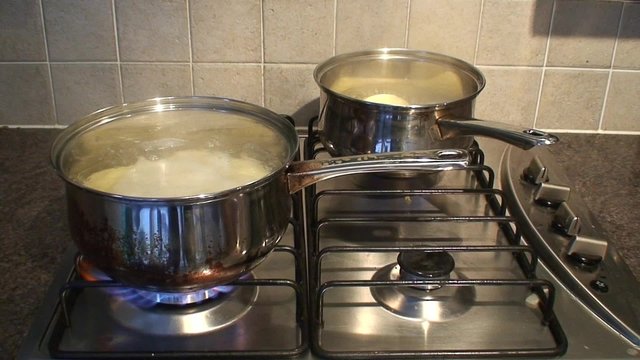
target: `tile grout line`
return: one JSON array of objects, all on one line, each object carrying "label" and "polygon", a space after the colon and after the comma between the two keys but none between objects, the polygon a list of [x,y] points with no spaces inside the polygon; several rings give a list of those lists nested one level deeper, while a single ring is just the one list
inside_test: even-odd
[{"label": "tile grout line", "polygon": [[28,125],[18,124],[4,124],[0,125],[2,128],[17,129],[63,129],[67,127],[69,126],[67,125],[56,124],[52,125],[32,125],[26,124]]},{"label": "tile grout line", "polygon": [[608,73],[608,77],[607,82],[605,89],[604,97],[598,126],[598,131],[603,131],[604,120],[606,108],[606,106],[608,99],[613,72],[614,63],[617,50],[618,42],[620,38],[621,33],[625,7],[626,7],[626,3],[622,3],[622,8],[620,13],[620,17],[617,30],[616,37],[612,51],[611,61],[610,66]]},{"label": "tile grout line", "polygon": [[473,66],[477,65],[477,58],[479,46],[480,38],[480,34],[484,9],[484,0],[480,0],[480,6],[478,24],[476,38],[474,53],[473,60]]},{"label": "tile grout line", "polygon": [[190,0],[185,0],[186,6],[187,23],[188,31],[188,36],[189,58],[190,84],[191,88],[191,96],[195,96],[194,74],[193,69],[193,53],[192,34],[191,19]]},{"label": "tile grout line", "polygon": [[334,0],[333,23],[333,31],[332,56],[336,56],[336,51],[337,31],[337,16],[338,0]]},{"label": "tile grout line", "polygon": [[[126,62],[119,62],[124,65],[189,65],[189,62],[185,61],[180,62],[172,61],[155,62],[145,61],[124,61]],[[226,62],[205,61],[201,62],[194,62],[194,64],[211,65],[225,65],[248,66],[258,66],[264,63],[260,62]],[[95,65],[111,65],[119,63],[115,61],[108,62],[104,61],[76,61],[74,62],[52,62],[52,64],[65,65],[75,64],[88,65],[94,64]],[[317,63],[307,62],[263,62],[267,65],[286,65],[299,66],[306,65],[317,65]],[[46,64],[46,62],[15,62],[7,64]],[[630,70],[627,72],[640,72],[640,71]],[[6,64],[1,62],[0,62],[0,64]]]},{"label": "tile grout line", "polygon": [[9,65],[13,64],[22,65],[40,65],[44,64],[44,65],[48,64],[48,61],[46,59],[42,61],[0,61],[0,65]]},{"label": "tile grout line", "polygon": [[42,28],[43,34],[43,38],[45,49],[45,63],[47,66],[48,71],[49,87],[50,94],[51,96],[54,126],[60,125],[58,121],[57,107],[54,90],[53,82],[52,69],[50,60],[49,55],[49,48],[46,33],[46,29],[44,17],[44,12],[42,0],[38,1],[40,8],[40,17]]},{"label": "tile grout line", "polygon": [[[188,61],[48,61],[0,61],[0,65],[10,64],[29,65],[46,65],[50,63],[54,65],[70,65],[74,64],[91,65],[112,65],[116,64],[129,65],[189,65]],[[545,69],[572,71],[595,72],[608,72],[610,68],[598,68],[559,66],[546,66]],[[542,69],[544,66],[530,65],[476,65],[480,67],[491,69]],[[240,62],[218,61],[204,61],[200,62],[194,62],[194,64],[213,65],[233,65],[242,66],[261,65],[261,62]],[[265,62],[266,65],[280,64],[291,65],[317,65],[316,63],[306,62]],[[621,68],[613,70],[616,72],[633,73],[640,73],[640,69],[628,69]]]},{"label": "tile grout line", "polygon": [[[501,69],[540,69],[544,68],[548,70],[554,70],[577,71],[583,71],[604,72],[609,71],[609,68],[594,68],[580,67],[558,66],[548,66],[526,65],[477,65],[484,68]],[[640,70],[632,69],[625,70],[621,69],[615,71],[636,72],[640,72]]]},{"label": "tile grout line", "polygon": [[115,0],[111,0],[112,14],[112,18],[114,30],[114,39],[115,43],[117,72],[118,73],[120,92],[120,97],[121,103],[124,103],[124,90],[122,72],[122,64],[120,56],[118,36],[118,30],[116,17]]},{"label": "tile grout line", "polygon": [[404,48],[408,48],[409,34],[409,24],[410,20],[411,4],[411,0],[407,0],[406,22],[405,25],[404,44]]},{"label": "tile grout line", "polygon": [[545,48],[545,52],[542,69],[540,77],[539,87],[538,92],[532,127],[536,129],[539,114],[545,76],[547,67],[550,45],[553,28],[553,24],[555,19],[557,4],[557,0],[553,1],[551,16],[548,31],[549,31]]},{"label": "tile grout line", "polygon": [[265,41],[264,18],[264,0],[260,0],[260,26],[261,48],[261,60],[260,64],[261,70],[261,95],[262,107],[266,106],[266,102],[265,79]]},{"label": "tile grout line", "polygon": [[614,130],[590,130],[568,129],[539,129],[547,132],[562,133],[584,134],[613,135],[631,135],[636,136],[640,135],[640,131],[636,131]]}]

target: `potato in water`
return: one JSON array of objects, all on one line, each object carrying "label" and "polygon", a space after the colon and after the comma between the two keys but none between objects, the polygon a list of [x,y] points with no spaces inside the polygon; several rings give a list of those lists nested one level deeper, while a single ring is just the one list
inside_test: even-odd
[{"label": "potato in water", "polygon": [[103,192],[128,196],[153,198],[158,197],[177,197],[213,193],[234,188],[251,183],[268,175],[269,169],[257,160],[246,157],[235,157],[221,151],[193,150],[178,151],[163,159],[151,160],[141,157],[133,165],[109,168],[92,174],[84,181],[84,185]]},{"label": "potato in water", "polygon": [[403,98],[396,95],[390,94],[378,94],[367,97],[363,100],[375,103],[392,105],[403,106],[409,105],[409,103]]}]

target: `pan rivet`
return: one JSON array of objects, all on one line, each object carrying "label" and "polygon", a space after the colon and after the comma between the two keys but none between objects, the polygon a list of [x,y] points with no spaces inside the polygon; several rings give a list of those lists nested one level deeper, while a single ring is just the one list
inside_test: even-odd
[{"label": "pan rivet", "polygon": [[443,160],[452,159],[456,159],[460,157],[461,156],[461,152],[456,150],[445,150],[438,152],[438,154],[437,155],[439,159],[445,159]]}]

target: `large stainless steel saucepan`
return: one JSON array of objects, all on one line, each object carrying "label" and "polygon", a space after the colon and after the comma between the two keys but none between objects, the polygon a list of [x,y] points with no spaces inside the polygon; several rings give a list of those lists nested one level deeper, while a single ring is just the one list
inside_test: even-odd
[{"label": "large stainless steel saucepan", "polygon": [[[466,167],[470,158],[465,150],[437,150],[379,156],[357,156],[297,162],[292,161],[298,152],[298,138],[294,127],[285,118],[259,106],[223,98],[187,97],[183,98],[161,98],[109,108],[92,114],[64,130],[53,143],[51,157],[54,168],[65,181],[71,235],[79,250],[88,261],[113,278],[129,286],[161,291],[185,291],[209,287],[230,282],[251,270],[274,248],[286,229],[291,212],[291,194],[306,186],[327,178],[359,172],[373,172],[396,169],[433,171]],[[249,158],[269,168],[265,174],[256,179],[221,189],[220,184],[228,180],[214,175],[228,168],[241,172]],[[188,166],[195,157],[211,153],[225,159],[236,159],[229,163],[213,163],[202,168]],[[127,176],[133,177],[137,193],[117,186]],[[200,172],[208,174],[212,190],[208,191],[209,179],[202,180]],[[187,169],[178,174],[171,173],[172,169]],[[180,159],[177,163],[168,163],[171,158]]]},{"label": "large stainless steel saucepan", "polygon": [[444,148],[469,148],[475,135],[493,137],[525,149],[536,146],[552,144],[558,141],[557,137],[539,130],[519,128],[497,122],[483,121],[473,118],[473,107],[475,99],[485,85],[485,79],[477,68],[461,60],[440,54],[404,49],[379,49],[344,54],[333,57],[317,66],[314,73],[314,78],[321,90],[318,128],[321,141],[333,156]]}]

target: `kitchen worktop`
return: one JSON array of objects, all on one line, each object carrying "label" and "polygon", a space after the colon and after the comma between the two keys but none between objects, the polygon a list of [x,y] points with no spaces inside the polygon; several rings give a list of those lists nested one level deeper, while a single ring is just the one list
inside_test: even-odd
[{"label": "kitchen worktop", "polygon": [[[13,358],[37,311],[43,296],[59,263],[61,256],[70,243],[67,226],[63,182],[56,175],[49,163],[49,147],[59,130],[47,129],[18,129],[0,128],[0,249],[3,256],[0,267],[0,359]],[[579,193],[599,220],[604,232],[626,260],[636,277],[640,280],[640,242],[637,235],[640,231],[640,195],[638,191],[640,183],[640,136],[619,135],[561,134],[561,143],[552,147],[552,151],[575,184],[575,191]]]}]

